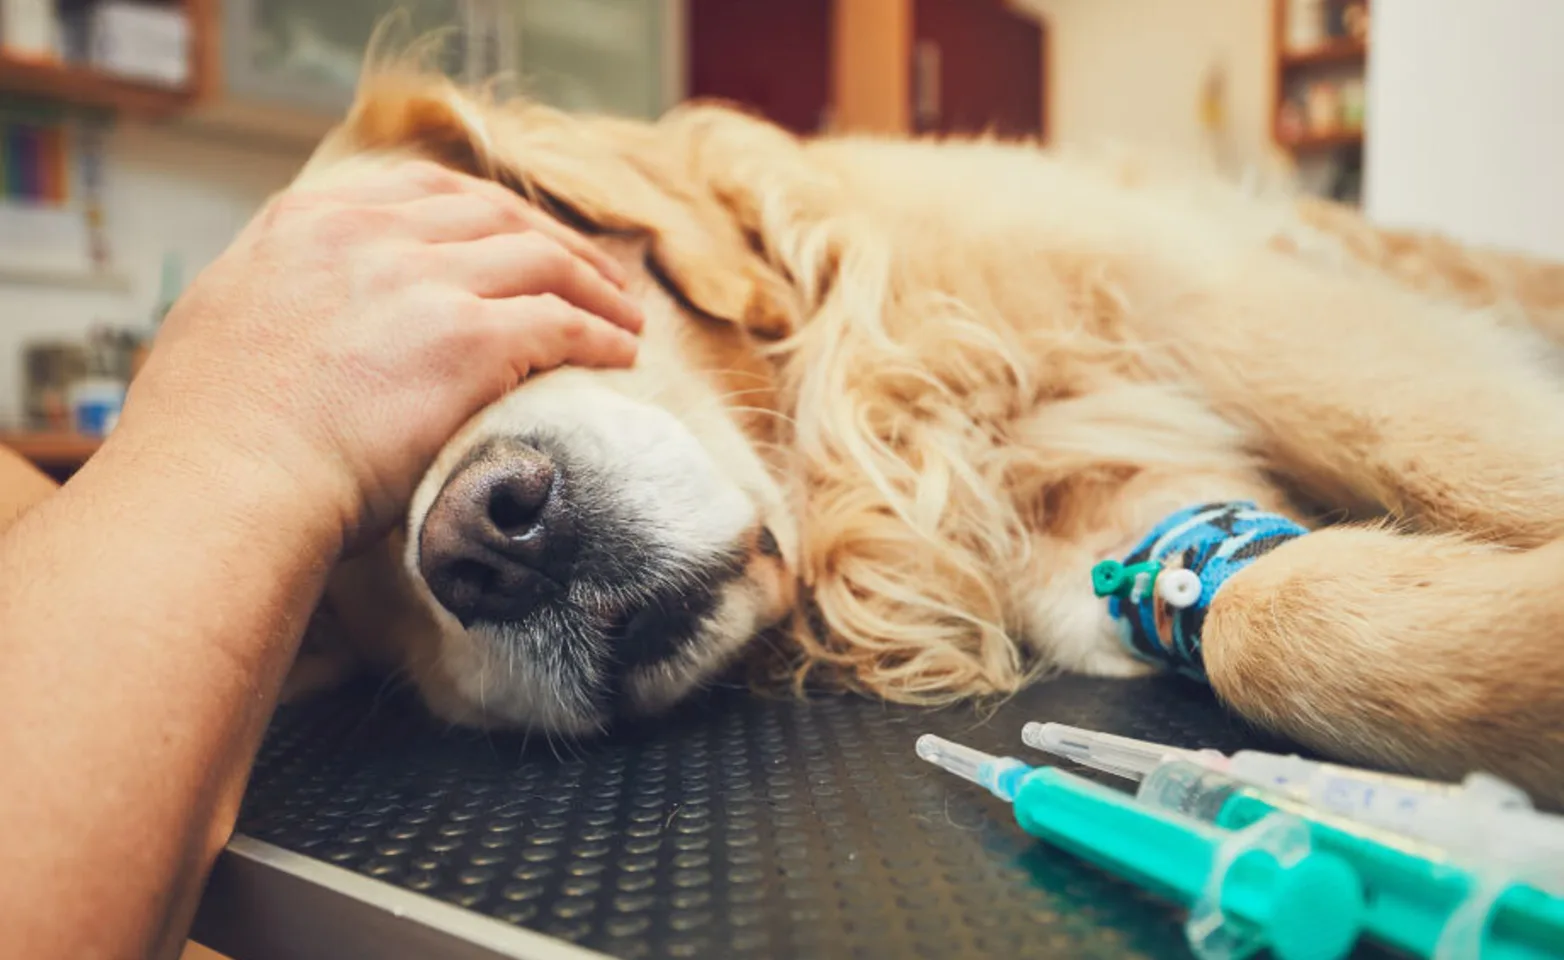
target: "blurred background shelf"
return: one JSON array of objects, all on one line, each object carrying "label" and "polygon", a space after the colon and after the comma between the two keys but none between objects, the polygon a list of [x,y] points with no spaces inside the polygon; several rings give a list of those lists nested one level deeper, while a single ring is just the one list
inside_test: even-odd
[{"label": "blurred background shelf", "polygon": [[1351,64],[1366,60],[1368,49],[1366,42],[1350,39],[1344,39],[1325,42],[1305,49],[1283,50],[1279,56],[1284,67],[1304,67],[1325,64]]},{"label": "blurred background shelf", "polygon": [[1342,130],[1311,133],[1292,139],[1278,139],[1282,145],[1297,153],[1317,152],[1346,147],[1361,147],[1364,141],[1364,133],[1362,129],[1348,129]]},{"label": "blurred background shelf", "polygon": [[141,116],[153,117],[170,115],[189,106],[195,99],[194,88],[174,88],[120,78],[91,68],[65,64],[39,63],[14,57],[0,51],[0,91],[37,96],[74,105],[103,108]]},{"label": "blurred background shelf", "polygon": [[0,284],[19,286],[122,293],[128,292],[131,286],[129,278],[119,273],[87,271],[77,271],[19,268],[0,265]]},{"label": "blurred background shelf", "polygon": [[1360,147],[1363,140],[1366,71],[1370,48],[1370,7],[1366,0],[1273,0],[1273,90],[1272,125],[1275,142],[1283,149],[1314,152],[1335,147]]},{"label": "blurred background shelf", "polygon": [[69,432],[22,431],[18,432],[0,432],[0,446],[10,449],[48,473],[70,473],[80,468],[101,447],[102,439]]},{"label": "blurred background shelf", "polygon": [[[56,22],[52,30],[27,36],[29,47],[19,50],[0,37],[0,93],[59,104],[100,109],[144,119],[163,119],[188,109],[204,95],[203,80],[208,75],[213,46],[211,5],[218,0],[159,0],[151,3],[131,4],[110,0],[63,0],[55,5]],[[48,35],[47,48],[38,44]]]},{"label": "blurred background shelf", "polygon": [[1370,51],[1371,8],[1368,0],[1272,0],[1272,96],[1270,122],[1272,140],[1293,165],[1293,175],[1306,191],[1349,204],[1361,204],[1367,104],[1367,68]]}]

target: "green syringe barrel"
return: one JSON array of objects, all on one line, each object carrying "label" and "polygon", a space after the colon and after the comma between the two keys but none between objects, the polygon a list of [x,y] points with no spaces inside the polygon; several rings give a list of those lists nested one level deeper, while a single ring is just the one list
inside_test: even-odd
[{"label": "green syringe barrel", "polygon": [[[1564,900],[1521,882],[1504,882],[1504,866],[1467,862],[1434,845],[1320,810],[1298,800],[1250,785],[1196,763],[1177,761],[1163,764],[1143,781],[1137,796],[1147,803],[1228,829],[1242,829],[1280,812],[1307,823],[1314,849],[1333,853],[1350,863],[1362,880],[1368,899],[1364,925],[1371,937],[1419,957],[1434,957],[1457,914],[1486,883],[1498,881],[1490,909],[1470,918],[1460,918],[1471,950],[1480,950],[1481,960],[1561,960],[1564,956]],[[1447,943],[1447,956],[1468,956],[1466,948],[1454,952]]]},{"label": "green syringe barrel", "polygon": [[1278,960],[1330,960],[1347,955],[1358,937],[1363,909],[1362,885],[1350,866],[1337,856],[1307,849],[1289,853],[1235,843],[1236,833],[1180,814],[1149,807],[1129,795],[1052,768],[1015,770],[1014,809],[1018,824],[1029,833],[1189,908],[1211,900],[1220,910],[1218,926],[1253,932],[1249,947],[1267,946]]}]

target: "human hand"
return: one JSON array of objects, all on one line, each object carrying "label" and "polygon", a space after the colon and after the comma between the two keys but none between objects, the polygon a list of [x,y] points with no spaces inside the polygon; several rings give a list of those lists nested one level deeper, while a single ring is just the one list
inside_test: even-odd
[{"label": "human hand", "polygon": [[345,546],[382,532],[400,515],[424,469],[464,421],[533,372],[567,363],[620,367],[634,361],[641,311],[621,293],[622,273],[609,258],[582,238],[499,185],[419,160],[386,169],[344,188],[287,191],[270,202],[172,308],[133,387],[115,436],[153,434],[190,452],[189,458],[239,457],[302,488],[297,494],[338,515]]}]

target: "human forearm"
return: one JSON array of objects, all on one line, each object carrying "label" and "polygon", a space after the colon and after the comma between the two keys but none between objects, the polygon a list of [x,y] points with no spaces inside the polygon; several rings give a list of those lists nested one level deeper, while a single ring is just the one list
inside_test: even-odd
[{"label": "human forearm", "polygon": [[339,546],[340,526],[309,502],[308,487],[249,458],[180,459],[177,451],[203,448],[128,431],[110,441],[68,488],[35,508],[0,541],[0,698],[10,719],[0,730],[0,822],[7,823],[6,868],[0,875],[0,927],[26,956],[128,955],[151,949],[166,923],[181,923],[211,855],[228,832],[251,759],[299,636]]},{"label": "human forearm", "polygon": [[30,957],[135,955],[177,939],[210,856],[229,830],[256,744],[329,565],[343,545],[368,544],[392,527],[437,450],[475,413],[529,373],[568,363],[620,366],[632,363],[642,319],[611,259],[509,190],[426,162],[390,165],[331,187],[287,191],[266,206],[168,312],[112,438],[65,490],[35,507],[0,539],[0,820],[7,833],[0,859],[0,926],[7,950]]}]

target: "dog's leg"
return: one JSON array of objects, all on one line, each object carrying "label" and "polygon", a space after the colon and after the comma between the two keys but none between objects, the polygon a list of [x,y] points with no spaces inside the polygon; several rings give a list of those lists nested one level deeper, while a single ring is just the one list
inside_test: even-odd
[{"label": "dog's leg", "polygon": [[1288,513],[1290,508],[1271,483],[1239,464],[1223,469],[1145,469],[1123,483],[1078,484],[1067,490],[1054,490],[1049,529],[1034,536],[1031,547],[1004,579],[1015,588],[1011,603],[1018,635],[1031,651],[1051,666],[1071,672],[1102,676],[1136,676],[1155,668],[1131,655],[1121,638],[1120,624],[1109,616],[1107,603],[1092,591],[1092,570],[1102,560],[1121,560],[1166,516],[1196,504],[1247,500],[1268,511]]},{"label": "dog's leg", "polygon": [[1234,576],[1215,596],[1203,628],[1203,655],[1215,691],[1245,715],[1342,759],[1394,764],[1429,775],[1455,776],[1485,768],[1559,803],[1564,797],[1564,646],[1564,597],[1555,583],[1564,559],[1564,383],[1547,368],[1543,349],[1523,332],[1504,329],[1489,319],[1381,282],[1359,281],[1258,258],[1154,318],[1171,351],[1228,420],[1244,425],[1272,468],[1326,506],[1388,512],[1425,533],[1407,536],[1385,529],[1327,528],[1284,545]]},{"label": "dog's leg", "polygon": [[1564,379],[1548,368],[1544,344],[1526,332],[1505,329],[1486,317],[1373,280],[1357,280],[1261,256],[1203,284],[1201,292],[1146,312],[1147,331],[1182,368],[1174,376],[1194,376],[1223,416],[1246,427],[1273,468],[1325,505],[1387,512],[1425,528],[1520,546],[1536,546],[1564,536]]},{"label": "dog's leg", "polygon": [[346,681],[360,665],[360,661],[346,641],[340,624],[328,601],[324,599],[312,615],[279,697],[279,702],[284,704],[297,702],[334,688]]},{"label": "dog's leg", "polygon": [[1215,595],[1202,633],[1205,662],[1214,690],[1247,717],[1342,760],[1389,764],[1428,776],[1457,779],[1474,769],[1491,771],[1554,803],[1564,802],[1564,651],[1558,640],[1564,601],[1556,580],[1564,564],[1564,540],[1528,552],[1434,535],[1399,535],[1383,529],[1336,527],[1311,533],[1276,549],[1236,575]]}]

